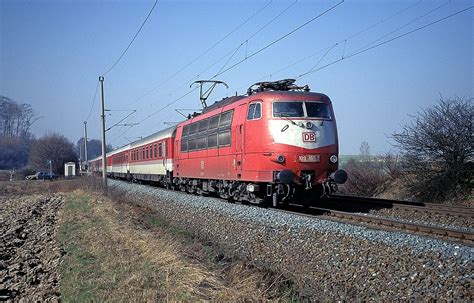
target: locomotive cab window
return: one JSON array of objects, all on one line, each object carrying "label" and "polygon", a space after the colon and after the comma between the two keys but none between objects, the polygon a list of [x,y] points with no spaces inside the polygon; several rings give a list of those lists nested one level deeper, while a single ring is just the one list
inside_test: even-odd
[{"label": "locomotive cab window", "polygon": [[288,102],[284,101],[285,102],[273,102],[273,117],[292,118],[290,117],[304,118],[314,118],[331,119],[330,109],[329,109],[328,105],[322,102],[312,101],[313,102],[305,101],[306,102],[298,101],[292,101]]},{"label": "locomotive cab window", "polygon": [[317,118],[331,119],[331,117],[328,106],[327,104],[320,102],[305,102],[307,114],[308,117]]},{"label": "locomotive cab window", "polygon": [[304,117],[303,102],[274,102],[273,105],[273,116],[276,117]]},{"label": "locomotive cab window", "polygon": [[247,120],[256,120],[261,118],[261,103],[253,103],[249,105]]}]

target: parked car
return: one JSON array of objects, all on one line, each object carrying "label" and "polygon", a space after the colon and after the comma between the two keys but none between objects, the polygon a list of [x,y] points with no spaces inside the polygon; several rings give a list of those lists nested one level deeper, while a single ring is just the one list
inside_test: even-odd
[{"label": "parked car", "polygon": [[59,178],[57,177],[59,176],[53,173],[41,171],[42,172],[37,172],[36,174],[27,176],[26,179],[29,180],[51,180]]}]

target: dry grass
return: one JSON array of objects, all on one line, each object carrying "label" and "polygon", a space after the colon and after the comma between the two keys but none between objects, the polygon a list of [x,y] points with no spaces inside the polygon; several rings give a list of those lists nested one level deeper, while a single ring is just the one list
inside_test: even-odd
[{"label": "dry grass", "polygon": [[114,203],[110,200],[97,195],[88,195],[81,191],[76,191],[68,196],[62,219],[61,240],[67,252],[61,267],[62,272],[61,291],[63,301],[89,300],[126,301],[241,301],[266,301],[270,300],[287,301],[292,299],[292,291],[287,288],[282,278],[256,269],[237,261],[214,262],[212,250],[194,240],[185,232],[168,225],[150,210],[132,204]]}]

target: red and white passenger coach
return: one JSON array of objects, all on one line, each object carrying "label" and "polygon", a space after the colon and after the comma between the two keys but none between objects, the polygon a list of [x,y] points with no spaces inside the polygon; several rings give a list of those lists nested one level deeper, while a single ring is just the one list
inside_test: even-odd
[{"label": "red and white passenger coach", "polygon": [[[224,198],[259,204],[270,202],[275,206],[279,203],[291,201],[307,203],[320,197],[334,193],[338,183],[344,183],[348,175],[342,170],[338,170],[338,141],[335,117],[330,99],[325,94],[309,92],[308,86],[299,87],[293,84],[294,80],[289,79],[273,82],[263,82],[253,85],[248,91],[248,95],[226,98],[203,109],[202,113],[174,126],[115,150],[107,154],[107,172],[109,176],[142,182],[154,182],[167,187],[198,194],[215,194]],[[100,171],[101,158],[90,161],[92,170]]]}]

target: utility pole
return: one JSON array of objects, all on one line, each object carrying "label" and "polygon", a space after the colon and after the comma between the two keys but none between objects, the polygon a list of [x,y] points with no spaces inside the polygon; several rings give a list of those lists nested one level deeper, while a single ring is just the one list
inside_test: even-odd
[{"label": "utility pole", "polygon": [[105,130],[106,132],[105,123],[105,107],[104,102],[105,104],[104,95],[104,85],[103,87],[104,77],[100,75],[99,80],[99,81],[101,85],[101,111],[102,133],[102,173],[103,185],[106,193],[107,183],[107,178],[106,151],[106,145]]},{"label": "utility pole", "polygon": [[88,171],[88,160],[87,143],[87,139],[88,141],[87,134],[87,121],[84,121],[84,159],[85,161],[86,175]]}]

